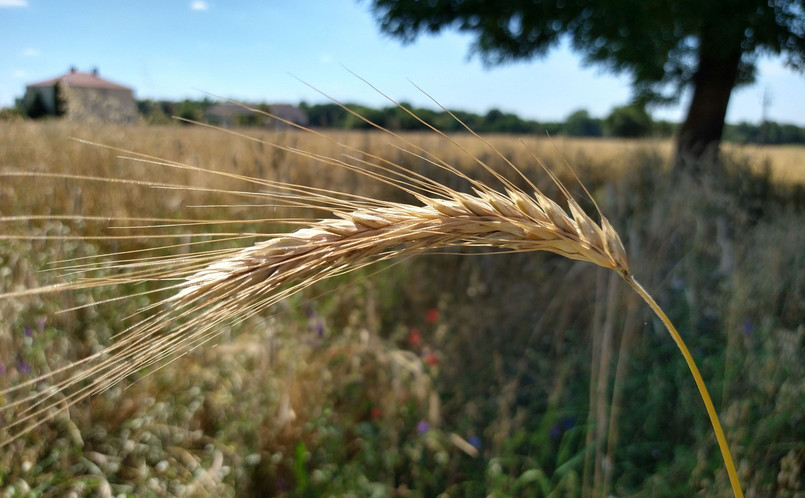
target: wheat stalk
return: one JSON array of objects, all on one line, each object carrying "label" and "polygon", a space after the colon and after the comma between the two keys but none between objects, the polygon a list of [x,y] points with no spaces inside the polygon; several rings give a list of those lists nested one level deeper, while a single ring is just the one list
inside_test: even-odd
[{"label": "wheat stalk", "polygon": [[[410,195],[419,204],[388,202],[304,186],[247,178],[225,173],[213,173],[254,183],[272,189],[272,193],[252,194],[282,204],[329,211],[331,218],[302,222],[304,227],[285,234],[265,234],[265,240],[246,248],[219,250],[166,258],[130,260],[110,266],[123,272],[123,276],[86,278],[74,283],[3,294],[4,298],[30,294],[133,282],[170,282],[165,288],[174,294],[149,307],[152,313],[127,329],[115,343],[94,356],[0,392],[0,397],[11,399],[0,407],[0,414],[14,412],[17,417],[7,424],[2,446],[27,433],[79,401],[103,391],[148,367],[159,367],[215,338],[226,323],[243,321],[316,282],[381,261],[452,247],[487,247],[508,251],[545,251],[594,264],[617,272],[652,308],[677,343],[691,371],[710,417],[735,495],[742,496],[732,458],[710,397],[686,345],[661,309],[631,275],[621,239],[597,207],[599,222],[594,221],[547,168],[567,203],[567,211],[526,179],[512,163],[508,164],[529,185],[524,190],[479,160],[474,159],[503,185],[499,190],[473,179],[408,141],[403,151],[468,181],[474,193],[470,194],[457,191],[382,158],[361,159],[349,154],[360,151],[346,147],[345,158],[324,157],[276,144],[270,145],[291,153],[350,170],[394,186]],[[123,150],[129,157],[152,165],[194,170],[198,168]],[[45,391],[31,393],[34,385],[54,381]],[[159,188],[186,188],[178,185],[151,184]],[[111,179],[84,177],[88,181],[107,181]],[[450,137],[434,130],[450,142]],[[241,234],[227,234],[236,239]]]}]

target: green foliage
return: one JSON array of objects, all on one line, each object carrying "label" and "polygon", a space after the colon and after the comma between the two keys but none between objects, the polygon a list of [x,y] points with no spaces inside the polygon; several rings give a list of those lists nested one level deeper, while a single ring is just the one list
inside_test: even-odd
[{"label": "green foliage", "polygon": [[[361,105],[353,104],[346,104],[349,109],[375,123],[394,131],[425,131],[430,130],[424,121],[445,132],[466,132],[465,127],[446,111],[414,107],[404,103],[402,104],[421,119],[416,119],[409,113],[396,106],[375,109]],[[525,120],[512,113],[507,113],[494,109],[483,115],[457,110],[450,111],[473,130],[480,133],[534,133],[541,127],[534,121]],[[299,107],[308,114],[310,125],[314,127],[326,127],[342,129],[373,129],[373,126],[336,104],[305,105]]]},{"label": "green foliage", "polygon": [[[576,137],[602,137],[605,130],[612,136],[625,137],[641,137],[651,135],[657,137],[670,137],[674,134],[675,125],[666,121],[653,122],[642,106],[626,106],[615,110],[608,120],[592,117],[587,110],[576,111],[568,116],[565,122],[538,122],[521,118],[515,114],[493,109],[483,115],[457,110],[450,110],[457,118],[479,133],[541,134],[546,133],[552,136],[566,135]],[[336,104],[326,104],[312,105],[303,103],[300,107],[309,117],[311,126],[341,129],[371,129],[370,125]],[[426,125],[398,107],[392,106],[381,109],[374,109],[354,104],[347,104],[350,109],[392,130],[411,131],[428,131]],[[465,128],[447,112],[415,107],[402,103],[421,119],[446,132],[466,132]]]},{"label": "green foliage", "polygon": [[[510,1],[503,5],[494,5],[482,0],[435,0],[425,4],[415,0],[373,0],[373,9],[383,32],[411,43],[420,33],[437,33],[444,29],[455,28],[474,36],[471,50],[491,65],[542,56],[567,34],[575,50],[580,51],[588,62],[597,63],[617,72],[628,72],[632,77],[638,94],[646,98],[674,100],[678,99],[678,89],[691,81],[700,56],[723,58],[736,49],[747,55],[741,61],[742,81],[751,81],[755,68],[755,54],[763,52],[782,53],[793,67],[805,70],[805,37],[801,26],[802,4],[796,0],[790,0],[771,3],[759,0],[735,3],[728,0],[713,1],[704,3],[671,1],[637,2],[626,0],[612,0],[596,2]],[[663,92],[669,84],[674,87],[671,92]]]},{"label": "green foliage", "polygon": [[602,123],[600,119],[591,118],[587,110],[582,109],[572,113],[566,118],[565,125],[565,131],[568,136],[587,137],[599,137],[603,135]]},{"label": "green foliage", "polygon": [[651,118],[646,111],[644,106],[636,104],[631,105],[616,107],[604,121],[605,127],[609,136],[628,138],[641,138],[649,135],[652,128],[652,123]]},{"label": "green foliage", "polygon": [[299,108],[307,114],[309,121],[309,125],[313,127],[332,128],[343,128],[348,112],[337,104],[332,103],[312,105],[302,103]]},{"label": "green foliage", "polygon": [[29,105],[26,110],[27,116],[32,119],[37,119],[42,118],[48,115],[49,113],[40,93],[37,93],[34,97],[33,101]]},{"label": "green foliage", "polygon": [[747,122],[742,122],[735,125],[726,125],[725,130],[725,140],[741,143],[768,144],[805,144],[805,128],[790,124],[784,124],[773,122],[765,122],[759,125],[752,124]]},{"label": "green foliage", "polygon": [[[625,106],[614,110],[607,119],[593,117],[584,109],[571,113],[564,122],[539,122],[521,118],[515,114],[493,109],[484,115],[452,109],[453,114],[475,131],[484,133],[547,134],[551,136],[598,137],[605,135],[629,137],[636,136],[672,137],[679,125],[666,121],[654,121],[639,107]],[[726,125],[724,139],[729,141],[740,143],[791,144],[805,143],[805,130],[795,125],[770,122],[760,125],[743,122],[736,125]],[[148,124],[175,124],[174,115],[218,124],[205,113],[213,103],[208,100],[173,102],[146,99],[137,101],[138,110]],[[320,128],[345,129],[371,129],[370,125],[351,114],[337,104],[310,104],[303,102],[298,106],[308,117],[310,126]],[[424,131],[428,129],[424,124],[396,106],[377,109],[355,104],[347,104],[349,108],[395,131]],[[446,112],[410,106],[404,104],[423,120],[446,132],[466,132],[465,128]],[[235,117],[235,125],[240,126],[262,126],[265,120],[259,114],[244,114]],[[27,115],[32,118],[45,108],[38,96],[33,108],[27,110]],[[8,110],[6,120],[16,114]],[[648,132],[645,128],[647,118],[650,128]],[[257,108],[266,106],[260,103]]]},{"label": "green foliage", "polygon": [[146,123],[151,124],[167,124],[172,122],[173,110],[174,106],[172,102],[166,101],[156,101],[148,99],[146,100],[138,100],[137,105],[139,113],[143,116]]},{"label": "green foliage", "polygon": [[[208,101],[197,102],[186,99],[174,105],[173,114],[177,117],[187,120],[200,122],[204,120],[206,108],[210,105]],[[184,121],[182,124],[186,124]]]},{"label": "green foliage", "polygon": [[54,87],[54,99],[55,111],[54,109],[55,116],[59,117],[65,115],[68,111],[68,100],[66,94],[65,84],[58,80]]},{"label": "green foliage", "polygon": [[677,124],[669,121],[663,120],[659,120],[655,121],[652,121],[652,136],[660,138],[668,138],[673,136],[676,132]]},{"label": "green foliage", "polygon": [[[206,112],[213,103],[210,99],[206,98],[198,101],[187,99],[177,102],[162,100],[156,101],[148,99],[137,101],[138,110],[148,124],[162,124],[177,123],[177,121],[173,118],[177,117],[193,121],[204,122],[206,118]],[[188,123],[179,120],[178,123],[184,124]]]}]

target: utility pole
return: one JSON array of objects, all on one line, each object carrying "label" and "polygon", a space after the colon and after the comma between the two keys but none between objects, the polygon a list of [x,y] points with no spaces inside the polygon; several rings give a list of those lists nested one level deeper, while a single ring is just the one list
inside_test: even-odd
[{"label": "utility pole", "polygon": [[762,112],[761,121],[758,139],[758,143],[762,145],[767,143],[768,138],[769,127],[768,120],[768,110],[771,105],[772,99],[768,87],[765,87],[763,92],[762,103]]}]

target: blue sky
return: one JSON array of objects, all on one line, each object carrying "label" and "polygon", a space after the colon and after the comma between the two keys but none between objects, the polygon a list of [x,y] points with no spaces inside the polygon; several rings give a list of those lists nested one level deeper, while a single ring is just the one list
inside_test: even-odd
[{"label": "blue sky", "polygon": [[[134,88],[137,98],[202,98],[205,92],[246,101],[322,103],[325,99],[297,80],[295,76],[341,100],[376,106],[386,105],[384,99],[343,68],[348,67],[396,99],[420,105],[434,106],[409,81],[415,82],[447,107],[484,113],[493,107],[538,120],[561,120],[575,110],[586,109],[594,116],[605,117],[613,107],[627,103],[631,94],[628,76],[609,75],[596,67],[582,67],[580,57],[563,46],[551,51],[548,58],[486,69],[476,57],[469,57],[470,37],[449,31],[435,37],[421,37],[413,44],[406,46],[381,34],[370,11],[368,0],[250,1],[199,0],[81,1],[49,0],[0,0],[0,106],[8,106],[24,93],[25,85],[64,74],[72,65],[85,72],[97,66],[102,76]],[[779,59],[762,59],[757,84],[734,91],[726,121],[761,121],[764,91],[769,96],[768,118],[805,126],[805,76],[785,68]],[[654,110],[655,118],[682,120],[686,102],[683,97],[679,105]]]}]

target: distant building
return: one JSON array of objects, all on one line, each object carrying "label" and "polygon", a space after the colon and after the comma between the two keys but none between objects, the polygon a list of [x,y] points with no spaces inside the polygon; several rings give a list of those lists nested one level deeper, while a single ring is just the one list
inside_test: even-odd
[{"label": "distant building", "polygon": [[211,123],[222,127],[243,126],[257,126],[279,130],[290,128],[290,123],[306,127],[309,121],[307,114],[297,107],[288,104],[254,105],[245,104],[249,107],[270,113],[281,119],[275,119],[260,113],[252,111],[238,104],[230,102],[219,102],[210,107],[206,112],[206,119]]},{"label": "distant building", "polygon": [[[295,124],[303,126],[307,126],[309,122],[308,115],[302,110],[295,106],[287,104],[273,104],[269,106],[271,114]],[[284,124],[275,120],[275,126]]]},{"label": "distant building", "polygon": [[29,115],[33,117],[50,116],[63,116],[71,120],[113,123],[134,123],[140,119],[132,89],[100,77],[97,68],[90,73],[82,73],[71,67],[70,72],[52,79],[28,85],[23,103]]}]

